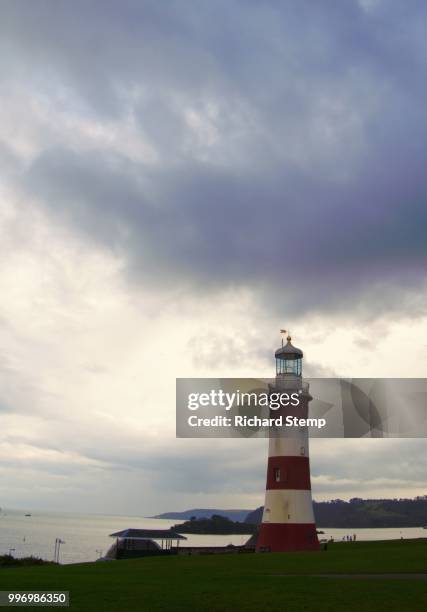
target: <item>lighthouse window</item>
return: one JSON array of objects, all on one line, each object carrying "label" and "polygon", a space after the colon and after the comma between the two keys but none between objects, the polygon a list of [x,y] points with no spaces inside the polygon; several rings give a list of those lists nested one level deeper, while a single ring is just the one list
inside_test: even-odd
[{"label": "lighthouse window", "polygon": [[286,359],[276,358],[276,374],[289,374],[301,376],[301,359],[297,358],[298,359]]},{"label": "lighthouse window", "polygon": [[302,446],[300,449],[300,453],[301,455],[305,455],[305,447]]},{"label": "lighthouse window", "polygon": [[280,482],[280,468],[274,468],[274,478],[275,482]]}]

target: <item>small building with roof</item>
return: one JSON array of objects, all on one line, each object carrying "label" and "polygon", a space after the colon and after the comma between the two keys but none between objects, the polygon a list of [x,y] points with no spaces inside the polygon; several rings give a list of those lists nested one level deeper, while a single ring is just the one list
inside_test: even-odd
[{"label": "small building with roof", "polygon": [[110,534],[110,537],[115,538],[115,541],[103,558],[108,560],[117,559],[124,559],[177,554],[180,541],[188,539],[187,538],[169,529],[137,529],[131,528]]}]

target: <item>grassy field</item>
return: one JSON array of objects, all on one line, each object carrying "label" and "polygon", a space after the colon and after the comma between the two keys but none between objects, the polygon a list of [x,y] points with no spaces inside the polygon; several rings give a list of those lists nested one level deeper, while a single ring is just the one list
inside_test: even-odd
[{"label": "grassy field", "polygon": [[[427,573],[427,540],[404,540],[383,542],[334,543],[320,553],[214,555],[202,556],[159,558],[62,566],[47,566],[0,569],[0,589],[34,590],[70,590],[71,610],[81,611],[192,610],[218,611],[223,610],[286,611],[293,612],[315,610],[319,612],[336,610],[349,612],[386,610],[390,612],[427,610],[427,581],[410,574]],[[392,578],[359,576],[360,574],[404,574],[404,577]]]}]

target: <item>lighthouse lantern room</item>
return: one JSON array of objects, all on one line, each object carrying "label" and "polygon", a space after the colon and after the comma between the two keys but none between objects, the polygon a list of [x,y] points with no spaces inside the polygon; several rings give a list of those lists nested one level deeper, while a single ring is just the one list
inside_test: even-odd
[{"label": "lighthouse lantern room", "polygon": [[282,377],[287,375],[296,376],[301,376],[302,372],[302,364],[303,352],[298,348],[294,347],[291,343],[291,336],[288,334],[287,343],[285,346],[282,340],[282,347],[275,352],[276,364],[276,376]]}]

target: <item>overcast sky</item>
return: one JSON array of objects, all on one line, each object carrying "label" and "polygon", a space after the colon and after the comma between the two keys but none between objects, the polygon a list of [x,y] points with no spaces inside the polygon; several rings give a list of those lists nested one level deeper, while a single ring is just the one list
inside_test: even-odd
[{"label": "overcast sky", "polygon": [[[272,376],[280,326],[292,329],[295,343],[305,352],[305,374],[319,375],[424,377],[427,363],[426,205],[427,109],[427,6],[423,0],[286,0],[108,1],[0,0],[0,506],[147,515],[192,507],[254,508],[263,502],[267,441],[175,440],[175,376]],[[427,445],[424,440],[316,440],[311,444],[312,480],[315,499],[426,495]]]}]

